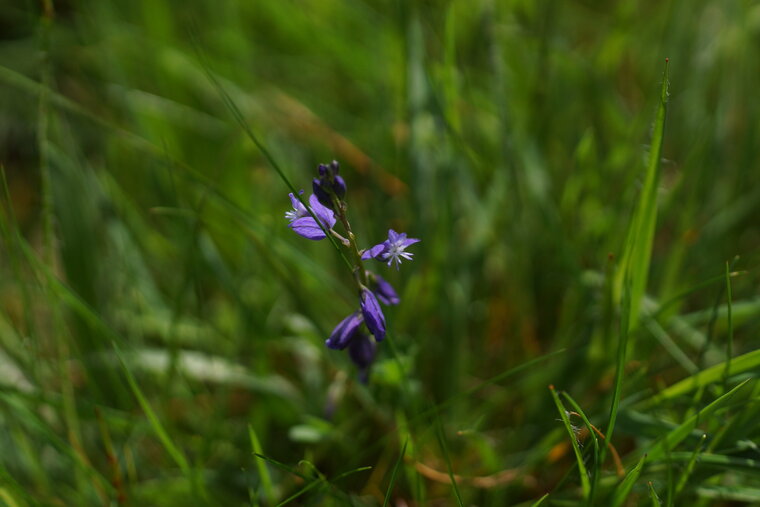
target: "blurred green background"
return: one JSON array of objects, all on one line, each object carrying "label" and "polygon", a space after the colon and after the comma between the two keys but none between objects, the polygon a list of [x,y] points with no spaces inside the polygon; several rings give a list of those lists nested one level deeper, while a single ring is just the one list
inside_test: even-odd
[{"label": "blurred green background", "polygon": [[[0,5],[0,162],[4,176],[0,257],[0,499],[8,505],[378,505],[530,505],[550,492],[543,505],[713,504],[760,501],[758,346],[760,235],[760,3],[736,0],[643,2],[488,0],[268,0],[213,2],[4,0]],[[329,243],[304,241],[286,227],[287,188],[228,110],[220,86],[298,189],[308,189],[318,163],[337,159],[348,186],[349,215],[362,247],[379,243],[390,227],[422,239],[400,271],[375,266],[398,290],[403,303],[386,311],[389,331],[368,385],[361,385],[347,356],[322,345],[333,326],[356,306],[351,274]],[[567,391],[601,432],[607,428],[617,365],[622,365],[622,399],[612,442],[623,463],[616,467],[610,450],[602,466],[594,449],[606,447],[576,414],[571,416],[595,490],[589,493],[548,385]],[[626,243],[648,188],[658,209],[653,243],[635,281],[647,289],[627,334],[625,294],[621,295]],[[670,97],[657,179],[652,187],[645,177],[666,56],[669,60]],[[730,399],[721,397],[742,380],[750,380]],[[627,355],[620,361],[617,346],[628,335]],[[699,413],[717,398],[722,406]],[[746,358],[725,368],[729,356]],[[645,451],[653,458],[635,468]]]}]

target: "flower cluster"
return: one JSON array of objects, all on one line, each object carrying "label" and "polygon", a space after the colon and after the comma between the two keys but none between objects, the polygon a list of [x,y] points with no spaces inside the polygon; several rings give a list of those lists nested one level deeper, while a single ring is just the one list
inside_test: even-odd
[{"label": "flower cluster", "polygon": [[[400,303],[400,298],[390,283],[377,274],[364,268],[363,261],[374,259],[384,262],[390,267],[394,262],[397,269],[403,260],[412,260],[413,254],[405,250],[419,240],[389,229],[388,240],[366,249],[359,248],[346,215],[347,206],[345,201],[346,185],[339,173],[339,164],[335,160],[329,164],[320,164],[318,168],[319,177],[312,181],[313,194],[308,197],[308,208],[300,197],[303,193],[289,195],[293,209],[285,213],[289,226],[296,234],[311,240],[321,240],[330,235],[351,252],[354,260],[353,271],[359,299],[359,309],[349,315],[337,325],[325,343],[328,348],[340,350],[347,349],[349,356],[359,369],[361,381],[367,382],[370,367],[376,355],[378,342],[382,341],[386,334],[386,320],[380,305],[394,305]],[[334,229],[339,220],[342,225],[346,238]]]}]

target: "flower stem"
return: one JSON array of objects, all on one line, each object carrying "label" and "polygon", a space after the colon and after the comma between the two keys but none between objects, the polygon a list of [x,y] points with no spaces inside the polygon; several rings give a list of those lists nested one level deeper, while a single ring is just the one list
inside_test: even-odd
[{"label": "flower stem", "polygon": [[332,197],[333,203],[340,221],[343,225],[346,231],[348,238],[348,247],[351,251],[353,255],[355,264],[354,273],[359,290],[368,285],[367,275],[363,263],[360,251],[346,214],[346,210],[347,206],[345,202],[340,200],[333,193]]}]

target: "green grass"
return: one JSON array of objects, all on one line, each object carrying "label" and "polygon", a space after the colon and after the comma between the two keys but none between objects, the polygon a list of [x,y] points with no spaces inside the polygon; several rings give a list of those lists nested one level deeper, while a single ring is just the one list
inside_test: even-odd
[{"label": "green grass", "polygon": [[[187,2],[56,0],[0,5],[0,169],[0,505],[484,505],[735,505],[760,499],[760,349],[760,236],[758,52],[760,9],[748,3],[705,0],[641,4],[507,0]],[[286,228],[287,192],[310,187],[318,162],[340,160],[352,225],[361,247],[382,241],[390,227],[422,239],[400,271],[377,268],[398,290],[403,303],[386,311],[389,333],[366,386],[345,354],[323,346],[332,327],[356,306],[351,273],[337,243],[305,241]]]}]

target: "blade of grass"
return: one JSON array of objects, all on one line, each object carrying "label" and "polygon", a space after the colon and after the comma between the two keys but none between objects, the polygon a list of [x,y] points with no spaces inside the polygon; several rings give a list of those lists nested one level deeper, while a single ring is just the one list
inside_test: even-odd
[{"label": "blade of grass", "polygon": [[406,450],[409,439],[408,436],[405,441],[401,451],[392,471],[387,491],[383,503],[383,507],[387,506],[391,496],[395,482],[398,471],[401,466]]},{"label": "blade of grass", "polygon": [[[616,423],[619,406],[622,393],[622,385],[625,368],[625,359],[626,359],[630,329],[629,325],[631,298],[630,279],[626,278],[621,309],[621,316],[619,330],[620,337],[618,345],[616,367],[613,395],[610,410],[608,425],[605,433],[607,442],[612,443],[613,431]],[[606,456],[606,447],[601,452],[601,461],[603,462]]]},{"label": "blade of grass", "polygon": [[[760,460],[756,460],[743,457],[728,456],[721,454],[713,454],[705,452],[697,455],[696,462],[702,467],[719,468],[733,470],[741,470],[745,472],[760,475]],[[669,461],[679,463],[690,463],[694,457],[695,451],[690,452],[676,452],[670,453]]]},{"label": "blade of grass", "polygon": [[[263,460],[257,459],[256,464],[266,497],[269,505],[273,505],[275,502],[274,490],[271,476]],[[253,427],[250,423],[248,426],[249,436],[253,450],[254,456],[263,455],[263,450],[259,440]]]},{"label": "blade of grass", "polygon": [[655,118],[646,172],[643,187],[629,227],[622,261],[616,277],[616,298],[619,302],[622,298],[626,277],[630,280],[631,302],[627,319],[629,331],[638,324],[638,318],[642,299],[646,289],[657,217],[657,200],[660,165],[664,135],[668,98],[668,74],[669,60],[666,59],[657,111]]},{"label": "blade of grass", "polygon": [[698,423],[706,420],[713,413],[728,403],[751,379],[748,379],[738,385],[728,392],[721,396],[685,421],[652,446],[647,453],[651,460],[661,459],[696,428]]},{"label": "blade of grass", "polygon": [[[698,444],[695,448],[686,466],[678,480],[675,487],[675,496],[677,497],[685,487],[696,463],[698,457],[708,435],[703,434]],[[669,461],[673,461],[673,453],[670,454]]]},{"label": "blade of grass", "polygon": [[595,427],[591,423],[578,403],[567,393],[567,392],[562,391],[562,396],[572,405],[575,410],[576,414],[580,416],[586,426],[594,446],[594,466],[591,475],[591,487],[588,499],[588,505],[593,505],[598,482],[600,476],[602,463],[600,462],[601,452]]},{"label": "blade of grass", "polygon": [[662,346],[671,356],[678,363],[691,375],[698,373],[699,369],[695,363],[688,357],[655,319],[651,318],[646,318],[644,324],[653,336],[659,341]]},{"label": "blade of grass", "polygon": [[127,379],[129,386],[146,416],[147,417],[151,427],[169,455],[179,467],[182,472],[190,481],[194,490],[204,499],[208,499],[204,486],[197,476],[193,471],[184,455],[173,441],[145,396],[142,391],[128,366],[115,340],[111,340],[112,346]]},{"label": "blade of grass", "polygon": [[544,495],[531,505],[531,507],[538,507],[549,497],[549,493],[545,493]]},{"label": "blade of grass", "polygon": [[647,456],[643,455],[635,467],[628,473],[624,479],[616,488],[613,494],[611,506],[613,507],[621,507],[628,498],[635,483],[638,480]]},{"label": "blade of grass", "polygon": [[[721,380],[725,373],[726,367],[726,362],[722,362],[684,379],[674,384],[652,397],[642,401],[634,406],[638,409],[643,409],[650,408],[664,402],[685,394],[693,390]],[[760,369],[760,350],[755,350],[731,359],[731,363],[728,369],[728,375],[734,375],[750,371]]]},{"label": "blade of grass", "polygon": [[727,320],[728,330],[725,367],[723,374],[724,387],[727,383],[730,372],[731,362],[733,354],[733,333],[732,304],[732,292],[730,276],[730,267],[728,262],[726,262],[725,267],[726,299],[727,297]]},{"label": "blade of grass", "polygon": [[651,503],[653,507],[659,507],[661,506],[661,502],[654,487],[652,482],[650,480],[648,483],[649,496],[650,496]]},{"label": "blade of grass", "polygon": [[447,466],[448,475],[449,475],[453,491],[455,495],[457,502],[460,507],[464,506],[453,470],[451,459],[439,414],[436,411],[436,435]]},{"label": "blade of grass", "polygon": [[714,500],[731,500],[741,502],[746,502],[754,504],[760,501],[760,489],[756,488],[736,486],[701,486],[696,489],[697,496]]},{"label": "blade of grass", "polygon": [[577,438],[575,430],[569,420],[568,413],[561,401],[553,385],[549,386],[552,397],[559,412],[562,421],[567,431],[571,441],[572,447],[576,457],[584,500],[588,501],[591,491],[591,484],[589,478],[589,474],[585,465],[583,457]]}]

